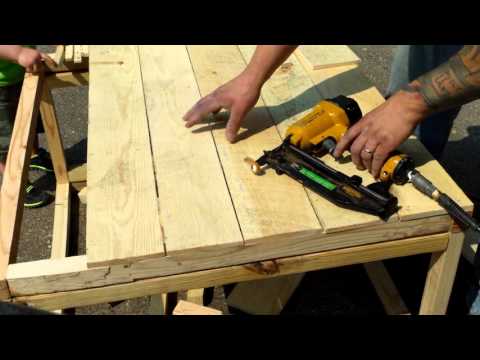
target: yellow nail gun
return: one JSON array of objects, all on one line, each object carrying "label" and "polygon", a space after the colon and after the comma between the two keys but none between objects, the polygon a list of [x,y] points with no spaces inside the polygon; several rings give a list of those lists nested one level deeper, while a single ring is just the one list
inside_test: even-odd
[{"label": "yellow nail gun", "polygon": [[398,209],[397,198],[390,194],[388,190],[390,185],[388,183],[376,182],[366,186],[362,186],[362,178],[355,176],[350,177],[330,167],[323,162],[318,157],[334,150],[337,143],[347,131],[349,127],[362,118],[362,113],[357,103],[352,99],[342,96],[322,101],[317,105],[303,118],[288,128],[284,142],[274,150],[265,152],[258,160],[246,159],[255,174],[261,174],[266,166],[276,169],[277,174],[286,174],[338,206],[349,209],[375,215],[386,220]]}]

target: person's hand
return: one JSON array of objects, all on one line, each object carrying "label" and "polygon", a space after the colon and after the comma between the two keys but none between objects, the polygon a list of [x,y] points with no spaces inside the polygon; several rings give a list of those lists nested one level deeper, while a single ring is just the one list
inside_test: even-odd
[{"label": "person's hand", "polygon": [[337,145],[333,154],[337,159],[349,148],[352,160],[359,170],[368,169],[373,176],[377,178],[382,167],[390,154],[411,135],[417,125],[429,114],[429,110],[425,102],[419,93],[413,92],[400,91],[387,100],[387,101],[366,115],[347,132]]},{"label": "person's hand", "polygon": [[17,59],[17,63],[26,69],[27,72],[36,73],[39,71],[41,66],[43,62],[49,62],[51,65],[56,63],[47,55],[35,49],[27,48],[23,48],[19,51]]},{"label": "person's hand", "polygon": [[200,122],[211,113],[216,114],[222,109],[226,109],[230,111],[230,116],[226,128],[226,136],[229,142],[233,142],[244,118],[247,114],[256,104],[260,96],[261,84],[252,77],[246,72],[243,73],[217,89],[207,96],[198,101],[183,117],[186,122],[186,127],[189,128]]}]

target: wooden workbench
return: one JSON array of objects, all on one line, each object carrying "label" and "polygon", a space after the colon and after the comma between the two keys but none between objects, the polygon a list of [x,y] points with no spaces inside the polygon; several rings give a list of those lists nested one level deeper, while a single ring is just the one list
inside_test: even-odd
[{"label": "wooden workbench", "polygon": [[[255,46],[90,46],[87,217],[87,254],[82,256],[64,257],[7,265],[5,293],[12,300],[48,309],[66,308],[189,289],[253,280],[422,253],[433,253],[420,313],[445,313],[462,245],[463,237],[443,209],[408,185],[392,187],[392,192],[398,197],[401,208],[386,224],[376,217],[338,208],[287,177],[268,171],[264,176],[255,176],[244,161],[246,157],[256,158],[264,151],[278,146],[287,127],[320,100],[341,94],[352,96],[366,113],[384,101],[381,95],[364,77],[355,65],[313,70],[303,64],[301,58],[292,55],[266,84],[256,108],[248,115],[236,144],[229,144],[224,135],[224,113],[191,130],[185,129],[181,116],[198,100],[241,72],[252,55]],[[412,138],[403,147],[414,158],[421,172],[441,189],[445,189],[465,210],[472,211],[473,205],[440,165],[434,161],[419,142]],[[367,172],[359,172],[351,163],[341,164],[334,163],[334,167],[350,175],[361,175],[367,184],[373,181]],[[333,165],[334,161],[326,156],[325,161]]]}]

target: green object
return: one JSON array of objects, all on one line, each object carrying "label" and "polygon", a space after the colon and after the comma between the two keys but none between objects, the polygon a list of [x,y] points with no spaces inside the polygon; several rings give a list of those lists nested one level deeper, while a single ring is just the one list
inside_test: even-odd
[{"label": "green object", "polygon": [[336,189],[336,185],[332,183],[331,182],[315,173],[314,172],[302,167],[299,172],[327,189],[331,191],[335,189]]},{"label": "green object", "polygon": [[[0,59],[0,87],[10,86],[18,83],[22,81],[25,73],[25,69],[21,66],[15,63],[6,60]],[[24,47],[34,48],[36,46],[30,45],[24,45]]]}]

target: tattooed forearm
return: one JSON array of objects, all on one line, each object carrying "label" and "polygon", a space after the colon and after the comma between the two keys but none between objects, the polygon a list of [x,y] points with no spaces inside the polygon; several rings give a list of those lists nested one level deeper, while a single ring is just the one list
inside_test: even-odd
[{"label": "tattooed forearm", "polygon": [[480,97],[480,45],[467,45],[459,53],[452,57],[449,61],[417,79],[410,86],[420,92],[428,106],[433,110],[439,111],[462,105],[470,101]]}]

